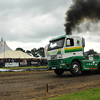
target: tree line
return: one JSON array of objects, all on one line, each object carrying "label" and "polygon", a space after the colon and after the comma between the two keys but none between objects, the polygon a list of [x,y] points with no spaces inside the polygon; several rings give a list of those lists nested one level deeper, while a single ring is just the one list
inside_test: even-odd
[{"label": "tree line", "polygon": [[[44,48],[43,47],[37,48],[39,49],[34,48],[30,50],[26,50],[26,51],[22,48],[18,47],[17,49],[16,47],[16,52],[18,50],[26,53],[30,55],[33,55],[35,57],[39,57],[40,56],[45,57],[44,50]],[[88,56],[88,55],[95,54],[99,54],[97,52],[92,49],[91,49],[88,51],[84,52],[84,54]]]},{"label": "tree line", "polygon": [[22,48],[18,47],[17,49],[16,47],[16,51],[21,51],[26,53],[30,55],[33,55],[35,57],[39,57],[40,56],[45,57],[44,52],[44,48],[43,47],[37,48],[39,49],[34,48],[30,50],[26,50],[26,51]]},{"label": "tree line", "polygon": [[97,51],[92,50],[94,49],[89,49],[91,50],[87,51],[84,53],[86,56],[91,55],[100,55],[98,52],[97,54]]}]

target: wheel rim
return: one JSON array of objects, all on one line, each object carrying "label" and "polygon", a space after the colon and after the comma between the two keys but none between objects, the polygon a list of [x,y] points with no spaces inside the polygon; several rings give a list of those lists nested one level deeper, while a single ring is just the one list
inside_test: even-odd
[{"label": "wheel rim", "polygon": [[77,64],[74,64],[73,66],[73,70],[76,72],[80,71],[79,70],[79,68]]}]

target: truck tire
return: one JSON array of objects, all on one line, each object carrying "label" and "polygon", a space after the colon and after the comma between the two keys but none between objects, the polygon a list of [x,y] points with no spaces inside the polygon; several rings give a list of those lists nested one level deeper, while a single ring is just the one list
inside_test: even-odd
[{"label": "truck tire", "polygon": [[74,75],[78,75],[80,71],[81,70],[80,65],[77,61],[73,61],[75,62],[72,62],[70,72]]},{"label": "truck tire", "polygon": [[64,71],[65,70],[60,69],[56,69],[54,70],[55,74],[60,75],[62,75]]},{"label": "truck tire", "polygon": [[97,73],[100,74],[100,64],[99,62],[98,67]]}]

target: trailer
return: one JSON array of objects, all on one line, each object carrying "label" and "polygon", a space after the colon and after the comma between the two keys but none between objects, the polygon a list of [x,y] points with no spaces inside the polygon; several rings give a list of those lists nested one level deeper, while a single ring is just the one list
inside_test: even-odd
[{"label": "trailer", "polygon": [[73,75],[77,75],[81,72],[83,73],[96,71],[96,72],[100,73],[100,58],[97,54],[97,56],[92,55],[86,56],[84,55],[85,39],[82,37],[75,36],[69,35],[63,35],[65,36],[61,36],[56,38],[51,39],[49,42],[47,53],[47,57],[48,63],[47,68],[50,70],[54,70],[54,72],[58,75],[62,75],[64,71],[70,71]]}]

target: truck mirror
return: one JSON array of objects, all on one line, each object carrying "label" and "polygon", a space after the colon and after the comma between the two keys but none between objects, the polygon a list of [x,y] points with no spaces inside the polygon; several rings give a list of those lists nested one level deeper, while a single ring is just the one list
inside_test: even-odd
[{"label": "truck mirror", "polygon": [[85,40],[86,39],[82,38],[82,46],[85,47]]}]

